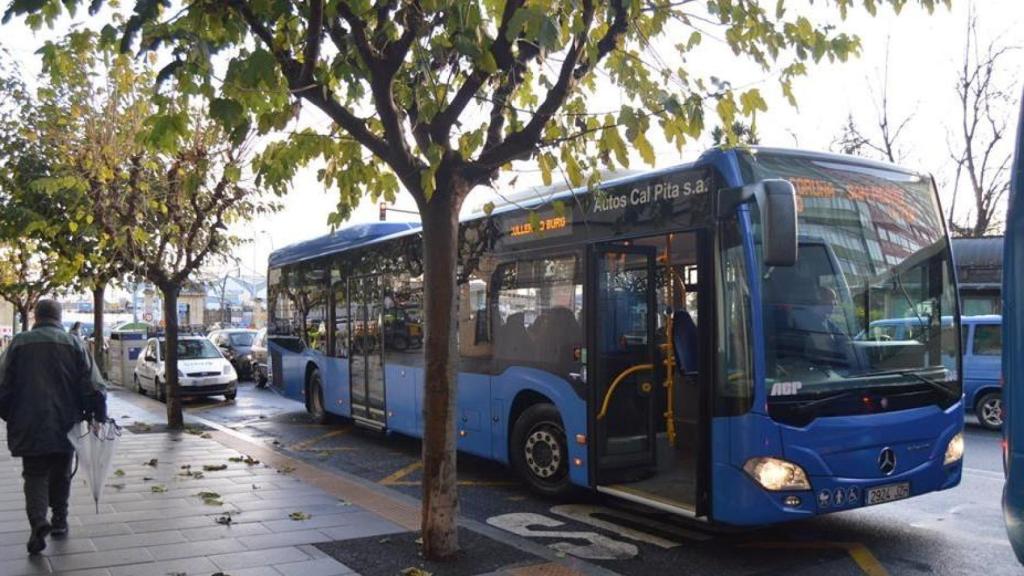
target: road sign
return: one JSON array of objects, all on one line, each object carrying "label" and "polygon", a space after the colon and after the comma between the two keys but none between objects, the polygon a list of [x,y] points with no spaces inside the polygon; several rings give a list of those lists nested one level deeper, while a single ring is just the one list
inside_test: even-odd
[{"label": "road sign", "polygon": [[144,321],[148,322],[152,322],[153,320],[153,314],[150,312],[145,312],[143,316]]}]

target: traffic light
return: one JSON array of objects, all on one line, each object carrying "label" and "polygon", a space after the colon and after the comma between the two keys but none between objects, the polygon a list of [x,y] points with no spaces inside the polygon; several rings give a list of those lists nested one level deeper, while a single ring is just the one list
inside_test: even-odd
[{"label": "traffic light", "polygon": [[379,202],[379,221],[386,221],[386,217],[387,207],[385,202]]}]

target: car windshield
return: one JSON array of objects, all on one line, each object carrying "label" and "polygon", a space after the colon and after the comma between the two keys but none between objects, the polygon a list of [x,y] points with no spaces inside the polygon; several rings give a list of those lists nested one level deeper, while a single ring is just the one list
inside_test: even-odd
[{"label": "car windshield", "polygon": [[848,390],[911,385],[946,392],[950,398],[959,395],[957,380],[959,340],[955,326],[956,310],[949,247],[931,179],[897,170],[819,158],[782,154],[746,155],[748,175],[751,179],[784,178],[795,184],[800,240],[796,265],[762,269],[767,382],[769,401],[813,400]]},{"label": "car windshield", "polygon": [[255,339],[256,334],[251,332],[237,332],[235,333],[230,333],[229,337],[231,345],[236,346],[252,346]]},{"label": "car windshield", "polygon": [[[214,359],[222,357],[220,353],[212,343],[205,339],[194,339],[185,339],[177,341],[177,352],[179,360]],[[161,346],[166,346],[166,341],[160,340]]]}]

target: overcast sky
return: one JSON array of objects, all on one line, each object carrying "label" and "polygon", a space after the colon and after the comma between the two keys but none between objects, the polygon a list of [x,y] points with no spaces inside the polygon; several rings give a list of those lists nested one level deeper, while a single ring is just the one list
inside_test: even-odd
[{"label": "overcast sky", "polygon": [[[898,18],[889,8],[880,9],[878,18],[871,18],[859,10],[844,23],[832,18],[839,27],[860,36],[864,45],[861,57],[844,64],[824,63],[811,67],[809,75],[795,84],[799,107],[795,110],[782,99],[775,76],[738,62],[721,42],[707,36],[693,70],[731,80],[734,86],[758,86],[769,103],[769,111],[757,118],[761,144],[827,150],[851,113],[866,131],[875,127],[877,97],[880,92],[887,44],[889,53],[888,84],[891,120],[898,122],[909,116],[911,120],[901,140],[906,166],[933,173],[940,182],[948,182],[951,173],[948,142],[955,139],[958,103],[955,88],[958,68],[961,64],[969,3],[965,0],[955,0],[953,9],[939,8],[930,17],[924,10],[908,6]],[[267,254],[273,249],[330,232],[326,220],[337,200],[316,181],[315,168],[309,168],[296,179],[293,190],[284,200],[285,210],[238,229],[239,236],[255,239],[235,252],[244,271],[265,270]],[[1020,0],[976,0],[982,44],[994,40],[1004,45],[1021,44],[1020,31],[1024,22],[1024,3]],[[45,39],[62,30],[36,35],[17,23],[6,26],[0,40],[17,58],[26,72],[34,75],[40,68],[34,50]],[[1019,71],[1024,70],[1024,50],[1014,50],[1004,58],[996,81],[1020,95]],[[659,168],[693,159],[711,144],[709,139],[689,145],[681,155],[672,147],[659,147],[657,157]],[[601,90],[601,97],[591,99],[595,110],[613,109],[620,103],[617,92]],[[351,222],[375,221],[378,216],[377,207],[367,200],[354,212]],[[495,196],[493,191],[481,187],[467,200],[466,209],[474,209]],[[303,122],[321,126],[327,121],[315,111],[305,111]],[[536,184],[540,176],[527,170],[519,177],[517,185]],[[395,207],[413,209],[410,197],[401,197]],[[942,190],[944,206],[949,204],[949,190]],[[804,12],[821,13],[821,4]],[[1006,109],[1011,125],[1016,112]],[[672,51],[666,50],[659,54],[667,60]],[[410,217],[399,214],[392,219],[405,220]]]}]

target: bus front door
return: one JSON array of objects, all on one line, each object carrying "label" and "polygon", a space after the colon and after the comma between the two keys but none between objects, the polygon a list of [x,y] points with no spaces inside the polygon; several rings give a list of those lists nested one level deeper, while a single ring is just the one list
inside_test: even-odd
[{"label": "bus front door", "polygon": [[383,359],[383,338],[382,323],[383,298],[381,276],[362,276],[349,279],[349,312],[347,321],[350,335],[350,381],[352,416],[355,422],[375,428],[383,428],[386,423],[385,390]]},{"label": "bus front door", "polygon": [[591,446],[595,480],[598,486],[639,480],[650,473],[656,463],[656,369],[655,328],[656,324],[655,249],[644,246],[621,246],[603,245],[592,249],[590,270],[592,293],[589,299],[590,335],[590,396]]}]

